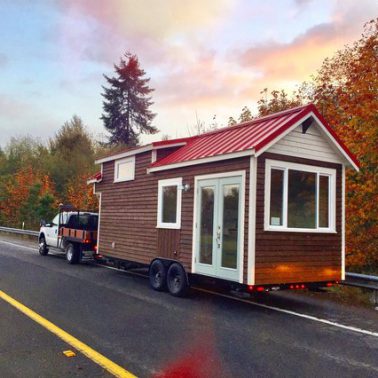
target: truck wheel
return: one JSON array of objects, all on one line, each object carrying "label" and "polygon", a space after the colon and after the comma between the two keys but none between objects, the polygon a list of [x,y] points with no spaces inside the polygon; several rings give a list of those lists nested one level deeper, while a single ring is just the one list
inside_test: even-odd
[{"label": "truck wheel", "polygon": [[176,263],[172,263],[169,268],[167,274],[167,283],[168,289],[171,295],[179,297],[185,296],[189,288],[187,277],[186,273],[184,269],[180,264]]},{"label": "truck wheel", "polygon": [[167,275],[165,266],[161,260],[154,260],[150,266],[149,271],[149,280],[150,284],[153,289],[158,291],[162,291],[166,289],[166,275]]},{"label": "truck wheel", "polygon": [[67,260],[69,264],[75,264],[79,262],[79,251],[77,247],[73,244],[72,243],[68,243],[66,247],[66,260]]},{"label": "truck wheel", "polygon": [[47,255],[49,250],[48,250],[45,237],[43,236],[42,235],[39,239],[39,254],[43,256]]}]

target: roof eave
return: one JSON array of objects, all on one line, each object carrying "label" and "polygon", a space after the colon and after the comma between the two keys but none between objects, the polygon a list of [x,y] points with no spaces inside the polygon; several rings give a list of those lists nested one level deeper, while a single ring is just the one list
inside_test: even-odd
[{"label": "roof eave", "polygon": [[150,173],[162,171],[178,168],[186,167],[194,165],[204,164],[209,163],[225,160],[248,156],[253,156],[255,153],[254,149],[248,149],[246,150],[224,154],[207,157],[202,158],[193,160],[189,160],[181,162],[163,165],[153,166],[147,169],[147,173]]},{"label": "roof eave", "polygon": [[98,183],[99,183],[103,180],[101,178],[100,180],[94,179],[89,179],[91,180],[87,180],[87,185]]},{"label": "roof eave", "polygon": [[116,160],[130,156],[133,156],[140,153],[151,151],[153,148],[152,144],[148,144],[150,145],[142,146],[142,147],[127,151],[113,155],[102,158],[95,160],[95,164],[100,164]]}]

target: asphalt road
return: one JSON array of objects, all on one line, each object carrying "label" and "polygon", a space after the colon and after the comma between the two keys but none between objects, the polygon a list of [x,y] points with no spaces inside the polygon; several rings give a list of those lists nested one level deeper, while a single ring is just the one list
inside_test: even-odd
[{"label": "asphalt road", "polygon": [[[188,298],[182,299],[150,290],[146,278],[104,268],[90,263],[70,266],[59,256],[41,256],[30,242],[4,241],[0,236],[0,290],[4,292],[137,376],[177,376],[178,372],[197,377],[299,377],[378,377],[378,311],[343,306],[297,293],[275,293],[256,301],[268,308],[194,290]],[[110,376],[102,368],[80,353],[71,358],[65,357],[61,351],[73,348],[8,304],[0,298],[0,373],[1,377]],[[331,321],[331,325],[301,316],[306,315]],[[339,327],[339,325],[370,331],[370,334]],[[287,309],[294,313],[279,312],[279,309]]]}]

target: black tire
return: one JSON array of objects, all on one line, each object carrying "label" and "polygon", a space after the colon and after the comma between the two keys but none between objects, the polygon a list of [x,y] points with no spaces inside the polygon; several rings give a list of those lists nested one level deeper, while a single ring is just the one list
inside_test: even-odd
[{"label": "black tire", "polygon": [[46,256],[48,253],[49,249],[47,247],[46,240],[44,236],[42,235],[39,239],[39,254],[43,256]]},{"label": "black tire", "polygon": [[167,274],[167,286],[169,291],[171,295],[178,297],[182,297],[186,295],[188,291],[189,286],[186,273],[184,269],[180,264],[176,263],[172,263],[169,268]]},{"label": "black tire", "polygon": [[166,268],[161,260],[154,260],[150,266],[149,271],[149,281],[152,288],[157,291],[162,291],[166,290],[166,278],[167,272]]},{"label": "black tire", "polygon": [[66,255],[66,259],[69,264],[77,264],[79,261],[80,257],[79,252],[80,254],[78,247],[71,243],[68,243],[65,249]]}]

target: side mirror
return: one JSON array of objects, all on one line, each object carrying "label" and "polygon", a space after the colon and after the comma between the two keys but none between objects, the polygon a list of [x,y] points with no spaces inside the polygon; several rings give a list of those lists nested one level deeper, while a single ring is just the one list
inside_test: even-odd
[{"label": "side mirror", "polygon": [[41,219],[40,222],[40,227],[42,227],[46,226],[46,221],[43,219]]}]

